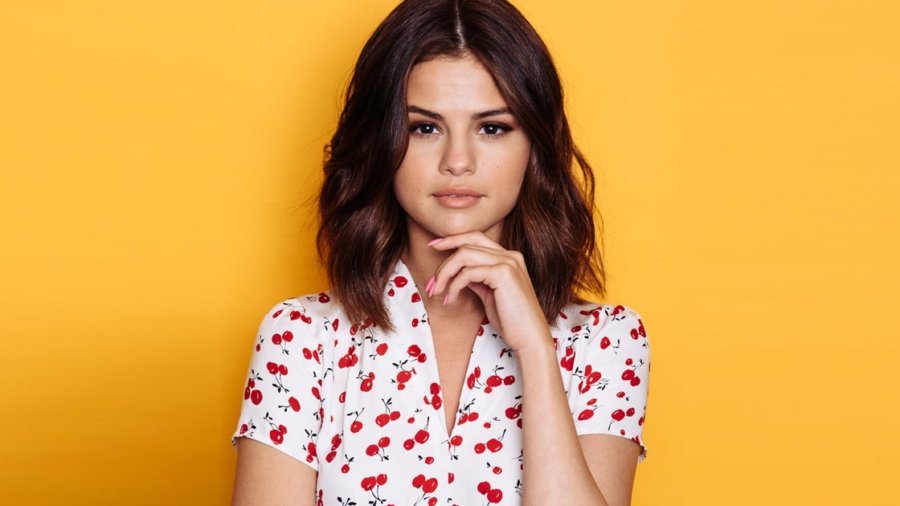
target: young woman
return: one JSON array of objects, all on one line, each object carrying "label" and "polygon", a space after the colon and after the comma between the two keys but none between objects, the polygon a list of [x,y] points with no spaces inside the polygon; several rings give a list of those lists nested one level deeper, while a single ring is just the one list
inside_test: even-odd
[{"label": "young woman", "polygon": [[[604,270],[594,239],[593,182],[590,168],[573,143],[564,111],[561,86],[550,55],[533,28],[511,4],[501,0],[411,0],[401,3],[376,30],[361,52],[324,166],[325,178],[320,196],[319,249],[330,278],[331,291],[282,300],[266,313],[254,343],[240,417],[232,441],[239,449],[234,504],[363,505],[578,505],[629,504],[636,466],[646,455],[642,434],[648,392],[649,342],[639,314],[627,306],[589,302],[576,296],[578,288],[604,294]],[[578,164],[581,184],[572,171]]]}]

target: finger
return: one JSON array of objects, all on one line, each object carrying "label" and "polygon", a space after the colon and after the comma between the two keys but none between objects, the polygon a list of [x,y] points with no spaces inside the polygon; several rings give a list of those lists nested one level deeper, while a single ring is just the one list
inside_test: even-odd
[{"label": "finger", "polygon": [[489,265],[516,262],[505,250],[497,250],[467,245],[463,245],[440,265],[435,272],[434,281],[428,296],[432,296],[436,293],[442,293],[451,280],[458,274],[460,270],[468,266]]},{"label": "finger", "polygon": [[482,231],[473,231],[460,234],[456,234],[437,239],[427,245],[442,251],[459,247],[464,244],[474,245],[492,249],[504,249],[497,243],[489,238]]},{"label": "finger", "polygon": [[447,289],[443,304],[452,303],[457,299],[459,292],[475,284],[482,285],[492,292],[502,285],[508,285],[515,282],[516,271],[516,267],[508,263],[502,263],[495,265],[465,266],[453,279],[450,283]]}]

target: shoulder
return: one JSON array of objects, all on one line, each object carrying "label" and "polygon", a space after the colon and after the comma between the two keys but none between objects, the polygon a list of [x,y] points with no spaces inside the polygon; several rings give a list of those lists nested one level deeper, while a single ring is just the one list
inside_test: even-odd
[{"label": "shoulder", "polygon": [[[260,325],[260,332],[268,334],[280,334],[284,339],[289,341],[296,335],[310,336],[320,340],[324,331],[330,327],[336,327],[343,320],[347,320],[342,306],[329,291],[315,293],[296,296],[281,300],[269,307]],[[271,336],[260,336],[266,338]],[[287,336],[282,335],[287,332]]]},{"label": "shoulder", "polygon": [[584,301],[567,305],[560,313],[551,328],[558,350],[571,347],[573,351],[580,350],[590,351],[592,355],[601,355],[601,361],[612,361],[621,353],[625,353],[637,359],[649,360],[649,339],[640,313],[629,305]]}]

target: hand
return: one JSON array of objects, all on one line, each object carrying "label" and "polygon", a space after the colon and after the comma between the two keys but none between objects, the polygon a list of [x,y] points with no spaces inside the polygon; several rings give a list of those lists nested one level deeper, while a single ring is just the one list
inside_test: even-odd
[{"label": "hand", "polygon": [[483,302],[488,319],[503,337],[509,347],[518,352],[528,348],[544,346],[552,339],[545,317],[534,290],[521,253],[517,251],[504,249],[481,232],[469,232],[445,237],[431,242],[429,246],[441,251],[456,250],[439,266],[426,289],[429,296],[444,293],[443,304],[455,301],[462,289],[468,288],[475,292]]}]

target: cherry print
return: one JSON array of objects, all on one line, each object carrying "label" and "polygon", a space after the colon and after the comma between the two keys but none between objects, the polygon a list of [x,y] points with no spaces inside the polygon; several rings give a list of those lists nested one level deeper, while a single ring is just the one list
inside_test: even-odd
[{"label": "cherry print", "polygon": [[491,489],[490,483],[485,481],[483,482],[478,483],[477,488],[478,492],[483,495],[488,493]]},{"label": "cherry print", "polygon": [[420,488],[425,481],[426,477],[422,474],[417,474],[413,479],[412,483],[413,487],[418,488]]},{"label": "cherry print", "polygon": [[[295,448],[300,459],[319,467],[321,481],[316,500],[325,504],[384,506],[407,504],[517,504],[521,496],[523,464],[520,433],[506,441],[504,435],[512,428],[522,430],[521,385],[517,359],[496,330],[483,324],[477,332],[486,338],[479,341],[472,369],[466,376],[464,403],[455,416],[459,430],[443,441],[430,437],[430,414],[439,413],[443,422],[443,392],[431,366],[418,372],[418,364],[430,365],[428,350],[411,326],[426,327],[428,314],[420,314],[422,298],[405,269],[392,274],[383,294],[393,320],[401,323],[397,334],[385,334],[369,317],[360,325],[350,322],[334,296],[326,292],[298,299],[311,311],[297,305],[297,298],[284,305],[280,321],[268,316],[254,342],[256,360],[241,392],[245,406],[236,432],[246,437],[255,437],[287,451]],[[610,305],[565,307],[551,330],[565,392],[579,430],[615,434],[641,444],[648,365],[645,329],[633,312]],[[484,465],[458,467],[459,477],[447,472],[444,491],[439,498],[437,479],[423,473],[412,488],[409,484],[420,471],[445,467],[451,461],[477,457]],[[518,455],[518,466],[498,465],[498,461]],[[393,396],[377,395],[389,384],[398,386]],[[395,282],[399,274],[406,279],[404,288]],[[318,458],[316,443],[322,445],[324,453]],[[346,483],[360,483],[360,488],[346,487]],[[477,495],[475,484],[485,483]],[[403,427],[390,422],[407,420]],[[324,293],[328,298],[324,304],[319,299]],[[346,430],[355,436],[343,439]],[[319,431],[328,436],[317,440]]]},{"label": "cherry print", "polygon": [[405,287],[407,284],[408,280],[403,276],[396,276],[394,279],[394,283],[396,287],[401,288]]}]

